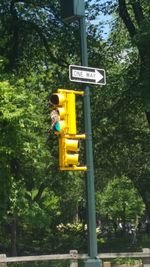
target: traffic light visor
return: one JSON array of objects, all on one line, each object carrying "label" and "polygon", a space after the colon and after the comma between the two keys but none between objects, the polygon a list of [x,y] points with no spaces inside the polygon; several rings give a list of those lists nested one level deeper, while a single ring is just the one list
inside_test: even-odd
[{"label": "traffic light visor", "polygon": [[79,157],[79,155],[77,154],[68,154],[70,153],[66,154],[66,156],[65,160],[66,166],[73,165],[78,165]]},{"label": "traffic light visor", "polygon": [[51,98],[50,99],[50,100],[53,105],[62,105],[65,100],[65,98],[64,94],[52,94]]},{"label": "traffic light visor", "polygon": [[72,151],[74,152],[79,150],[79,141],[77,140],[65,139],[65,143],[67,150]]}]

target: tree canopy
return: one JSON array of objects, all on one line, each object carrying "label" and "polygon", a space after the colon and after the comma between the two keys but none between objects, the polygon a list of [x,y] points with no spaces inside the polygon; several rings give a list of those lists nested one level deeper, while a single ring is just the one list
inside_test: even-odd
[{"label": "tree canopy", "polygon": [[[0,237],[2,241],[0,247],[1,251],[10,255],[39,253],[67,252],[71,247],[86,252],[86,204],[85,175],[81,172],[61,172],[58,167],[58,139],[51,130],[50,112],[51,108],[49,100],[51,94],[59,88],[80,90],[82,85],[70,82],[68,78],[68,68],[69,64],[81,65],[80,40],[80,25],[79,20],[69,24],[61,20],[59,1],[39,0],[1,0],[0,5],[0,102],[0,179],[1,183],[0,192]],[[149,15],[150,5],[148,0],[138,0],[94,1],[86,0],[86,17],[89,65],[93,67],[105,68],[107,83],[104,87],[90,85],[93,147],[97,214],[97,222],[105,223],[111,229],[110,224],[122,222],[124,226],[132,222],[140,233],[140,224],[149,223],[150,205],[150,144],[149,139],[150,127],[150,26],[150,19]],[[78,132],[83,132],[83,114],[81,101],[77,99],[76,107]],[[108,16],[111,26],[106,38],[104,34],[105,28],[105,22]],[[84,158],[84,148],[80,152]],[[104,234],[102,226],[99,234]],[[34,244],[31,246],[31,238]],[[49,243],[53,244],[48,247]]]}]

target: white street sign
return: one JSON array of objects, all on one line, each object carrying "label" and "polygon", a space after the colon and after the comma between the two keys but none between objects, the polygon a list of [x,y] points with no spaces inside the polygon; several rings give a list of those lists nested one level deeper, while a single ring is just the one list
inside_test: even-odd
[{"label": "white street sign", "polygon": [[85,66],[70,65],[69,68],[69,77],[70,81],[78,82],[83,83],[88,83],[100,85],[105,85],[106,83],[106,79],[105,70],[96,68],[84,67]]}]

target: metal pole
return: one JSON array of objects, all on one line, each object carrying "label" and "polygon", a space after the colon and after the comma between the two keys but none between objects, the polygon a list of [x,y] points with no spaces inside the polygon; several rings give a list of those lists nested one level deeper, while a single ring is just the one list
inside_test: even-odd
[{"label": "metal pole", "polygon": [[[84,120],[85,124],[86,142],[86,162],[88,170],[87,171],[87,178],[86,182],[87,188],[87,211],[88,219],[87,223],[88,229],[88,251],[89,259],[84,262],[85,266],[94,265],[94,267],[99,267],[101,264],[100,260],[97,257],[97,247],[96,226],[96,221],[95,200],[94,178],[93,153],[92,144],[91,118],[90,99],[90,90],[88,85],[84,86]],[[83,18],[80,18],[81,50],[81,55],[82,65],[84,66],[88,66],[88,60],[87,43],[86,28],[85,21],[85,17],[81,17]]]}]

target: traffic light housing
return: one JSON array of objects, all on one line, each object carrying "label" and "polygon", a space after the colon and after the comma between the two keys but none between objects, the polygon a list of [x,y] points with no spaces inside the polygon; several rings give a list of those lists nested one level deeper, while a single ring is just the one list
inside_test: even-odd
[{"label": "traffic light housing", "polygon": [[71,139],[64,136],[60,136],[59,141],[59,164],[60,170],[85,170],[83,171],[87,170],[86,166],[79,166],[79,140],[75,139]]},{"label": "traffic light housing", "polygon": [[[76,134],[76,120],[75,93],[71,90],[59,89],[58,88],[57,93],[52,94],[51,99],[50,98],[51,103],[54,107],[53,111],[51,112],[51,116],[53,123],[52,129],[53,129],[56,134]],[[54,117],[54,111],[56,114],[56,120]],[[58,117],[57,115],[58,113]]]},{"label": "traffic light housing", "polygon": [[83,96],[84,92],[82,91],[78,91],[62,89],[58,89],[56,93],[53,93],[50,99],[51,103],[53,106],[53,108],[50,114],[52,122],[52,129],[56,135],[59,135],[59,164],[60,170],[86,171],[88,167],[84,166],[80,166],[79,163],[79,139],[84,139],[86,138],[85,134],[77,134],[76,117],[76,95],[80,95]]},{"label": "traffic light housing", "polygon": [[84,17],[85,13],[84,2],[84,0],[60,0],[61,13],[61,17],[64,21],[69,22],[71,22],[78,19],[82,17]]},{"label": "traffic light housing", "polygon": [[59,138],[59,161],[60,169],[63,169],[64,167],[77,166],[79,161],[79,153],[78,155],[79,147],[78,148],[79,143],[78,140],[76,140],[65,138],[64,136]]}]

